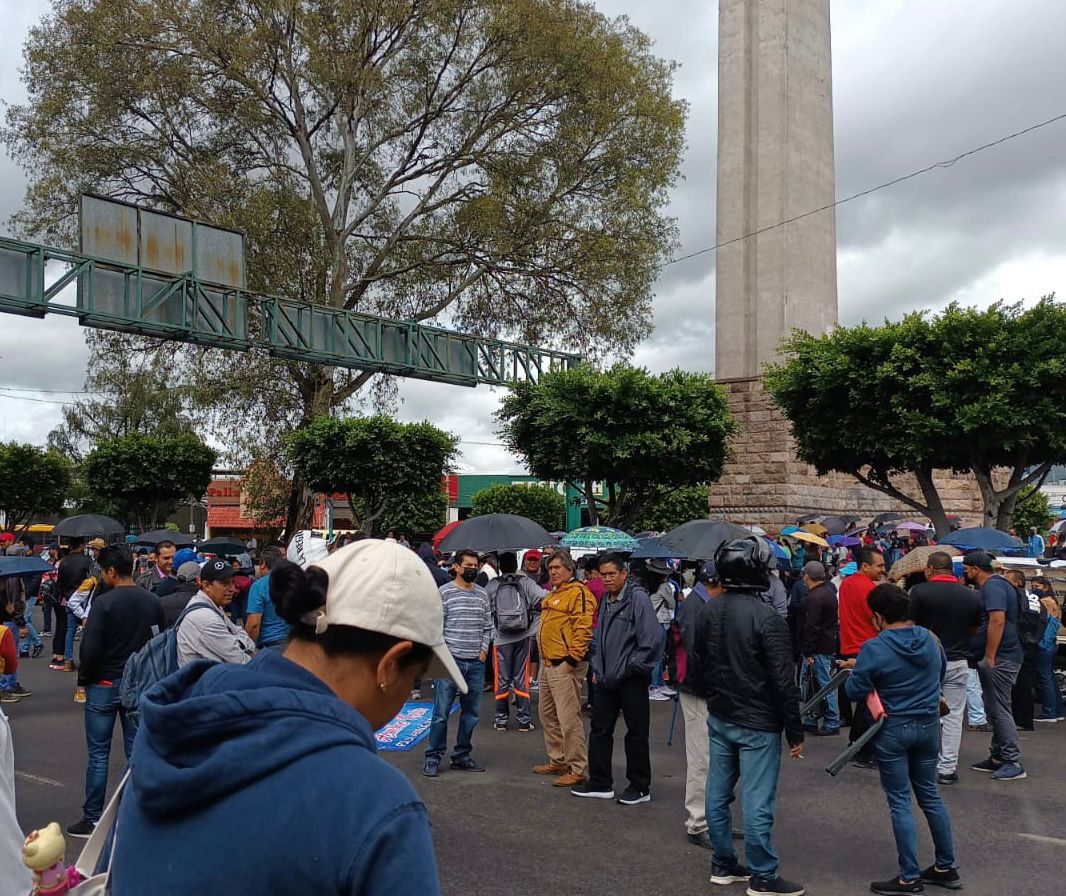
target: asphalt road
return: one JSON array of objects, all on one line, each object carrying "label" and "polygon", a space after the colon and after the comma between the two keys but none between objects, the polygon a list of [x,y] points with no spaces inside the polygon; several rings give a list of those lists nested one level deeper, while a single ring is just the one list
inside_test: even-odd
[{"label": "asphalt road", "polygon": [[[687,896],[744,893],[744,886],[716,887],[709,883],[709,854],[688,844],[683,829],[684,752],[680,718],[674,746],[665,746],[673,703],[652,703],[653,802],[634,807],[574,798],[528,770],[544,758],[541,733],[493,732],[488,700],[474,738],[475,754],[488,768],[484,774],[443,771],[437,780],[421,777],[421,751],[382,754],[406,773],[427,802],[432,820],[443,892],[449,896],[488,896],[535,893],[568,896]],[[996,783],[967,766],[986,755],[988,735],[964,733],[959,784],[944,790],[954,826],[956,851],[967,893],[976,895],[1049,896],[1066,892],[1066,723],[1022,735],[1023,761],[1030,775],[1025,781]],[[869,880],[891,877],[897,870],[887,807],[875,772],[848,769],[834,780],[823,769],[843,746],[843,738],[810,739],[804,761],[784,761],[774,836],[783,875],[805,884],[811,896],[846,896],[868,892]],[[82,708],[72,702],[74,675],[49,671],[46,652],[40,659],[24,661],[19,676],[35,696],[4,708],[13,727],[19,816],[26,831],[56,819],[65,825],[80,818],[86,753],[82,725]],[[921,859],[931,863],[933,849],[923,820],[919,821]],[[122,767],[120,739],[115,739],[110,787],[117,783]],[[616,749],[616,783],[624,781],[620,721]],[[239,848],[240,833],[235,831],[231,848]],[[73,856],[81,841],[68,841]]]}]

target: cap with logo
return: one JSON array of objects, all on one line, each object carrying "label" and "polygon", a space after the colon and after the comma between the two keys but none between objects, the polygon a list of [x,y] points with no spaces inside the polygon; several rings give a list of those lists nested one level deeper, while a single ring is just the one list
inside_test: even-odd
[{"label": "cap with logo", "polygon": [[341,548],[314,564],[329,575],[326,605],[302,617],[303,621],[315,627],[318,634],[324,633],[330,625],[345,625],[376,632],[430,647],[434,653],[428,677],[442,674],[452,679],[463,693],[467,693],[467,685],[443,639],[443,609],[438,588],[424,561],[415,552],[397,543],[368,538]]},{"label": "cap with logo", "polygon": [[320,561],[330,557],[326,540],[317,536],[311,530],[303,530],[297,532],[289,544],[286,555],[287,559],[305,569],[312,565],[319,565]]},{"label": "cap with logo", "polygon": [[221,581],[227,581],[233,578],[237,573],[230,563],[225,560],[216,558],[208,561],[200,568],[199,577],[202,583],[207,583]]}]

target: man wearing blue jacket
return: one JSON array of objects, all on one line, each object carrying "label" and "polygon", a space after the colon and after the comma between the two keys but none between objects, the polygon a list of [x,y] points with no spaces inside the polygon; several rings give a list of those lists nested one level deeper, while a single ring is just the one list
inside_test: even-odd
[{"label": "man wearing blue jacket", "polygon": [[592,668],[596,693],[588,745],[589,781],[570,790],[574,796],[609,800],[615,798],[612,777],[614,731],[619,711],[623,715],[627,729],[625,745],[628,786],[616,801],[623,805],[635,805],[650,801],[651,770],[649,740],[650,714],[648,693],[652,672],[663,653],[662,630],[657,620],[647,591],[628,578],[628,566],[623,558],[611,552],[600,559],[600,572],[605,588],[605,598],[600,605]]}]

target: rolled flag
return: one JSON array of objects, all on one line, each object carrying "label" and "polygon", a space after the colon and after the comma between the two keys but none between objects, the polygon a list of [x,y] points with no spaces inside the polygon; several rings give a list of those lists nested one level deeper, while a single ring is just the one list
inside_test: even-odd
[{"label": "rolled flag", "polygon": [[309,530],[303,530],[296,533],[290,542],[287,551],[287,559],[305,569],[320,562],[329,556],[327,544],[325,540],[319,537]]}]

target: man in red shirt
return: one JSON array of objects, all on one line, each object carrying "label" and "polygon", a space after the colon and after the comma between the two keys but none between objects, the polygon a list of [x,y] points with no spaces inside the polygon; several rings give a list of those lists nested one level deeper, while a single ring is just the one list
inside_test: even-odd
[{"label": "man in red shirt", "polygon": [[[867,603],[868,596],[885,575],[885,563],[883,555],[875,549],[864,547],[854,552],[859,571],[843,581],[839,590],[838,605],[840,636],[840,654],[842,659],[854,659],[866,641],[877,636],[878,632],[873,623],[873,614]],[[853,743],[873,724],[864,701],[860,701],[853,711],[849,742]],[[866,768],[874,768],[872,748],[861,751],[853,760],[853,764]]]}]

